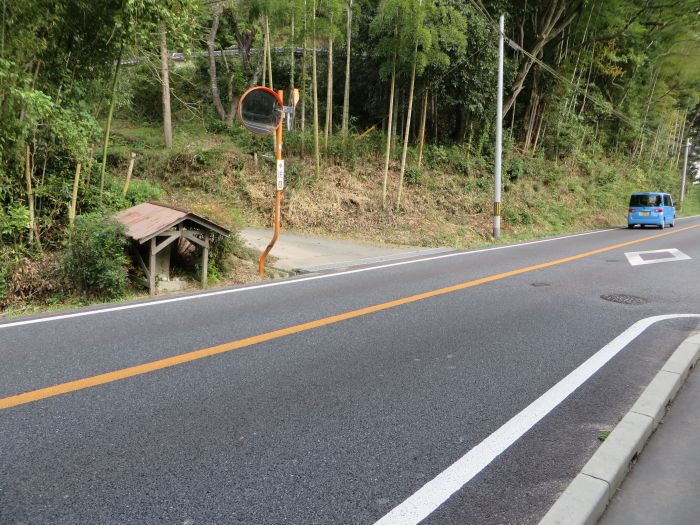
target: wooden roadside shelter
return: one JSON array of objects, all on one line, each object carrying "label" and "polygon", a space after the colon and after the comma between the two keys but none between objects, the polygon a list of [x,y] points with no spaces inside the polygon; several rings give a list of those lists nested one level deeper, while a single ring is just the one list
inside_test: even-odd
[{"label": "wooden roadside shelter", "polygon": [[[229,230],[205,218],[183,209],[155,202],[140,204],[117,213],[116,218],[127,230],[127,235],[132,241],[133,251],[140,266],[148,279],[150,295],[156,294],[156,277],[161,276],[169,280],[170,254],[173,243],[182,239],[202,248],[201,269],[201,286],[206,288],[210,239],[215,234],[226,236],[230,234]],[[148,264],[144,263],[144,254],[148,260]]]}]

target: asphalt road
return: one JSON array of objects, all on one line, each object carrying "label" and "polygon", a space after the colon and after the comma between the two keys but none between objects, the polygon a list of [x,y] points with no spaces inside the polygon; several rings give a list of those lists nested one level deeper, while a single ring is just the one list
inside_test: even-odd
[{"label": "asphalt road", "polygon": [[[409,262],[385,263],[353,271],[308,276],[246,288],[0,323],[0,523],[136,523],[357,524],[377,522],[493,433],[638,320],[659,314],[700,313],[700,218],[690,218],[665,231],[617,229],[497,249],[443,254]],[[622,417],[671,352],[698,323],[697,317],[662,321],[650,327],[448,499],[437,504],[424,523],[536,523],[597,447],[599,431],[609,429]],[[690,259],[632,266],[624,253],[677,248]],[[607,295],[635,296],[624,304],[603,299]],[[668,252],[642,255],[643,260],[669,256]],[[95,386],[74,381],[95,376]]]}]

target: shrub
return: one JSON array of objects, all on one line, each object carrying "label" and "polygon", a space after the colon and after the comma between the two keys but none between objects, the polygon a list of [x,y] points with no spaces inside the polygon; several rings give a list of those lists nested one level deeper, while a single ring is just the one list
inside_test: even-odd
[{"label": "shrub", "polygon": [[411,185],[420,185],[422,178],[422,170],[419,168],[408,168],[405,172],[405,178],[406,184]]},{"label": "shrub", "polygon": [[162,191],[160,187],[151,183],[146,180],[132,180],[127,193],[126,198],[130,203],[130,205],[135,205],[140,203],[159,200],[162,195]]},{"label": "shrub", "polygon": [[23,234],[25,234],[31,230],[31,224],[29,218],[29,210],[23,206],[7,207],[0,207],[0,240],[3,245],[8,245],[14,241],[21,238]]},{"label": "shrub", "polygon": [[125,253],[127,241],[123,227],[111,217],[95,213],[78,216],[73,230],[67,243],[63,264],[64,271],[74,287],[92,296],[107,298],[116,298],[124,294],[127,288],[128,258]]}]

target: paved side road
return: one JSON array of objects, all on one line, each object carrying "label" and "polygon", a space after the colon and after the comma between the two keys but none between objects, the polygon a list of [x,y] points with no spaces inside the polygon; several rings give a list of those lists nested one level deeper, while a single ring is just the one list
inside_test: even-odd
[{"label": "paved side road", "polygon": [[691,373],[668,413],[640,456],[638,461],[620,488],[600,521],[600,525],[656,525],[662,523],[668,525],[688,525],[700,523],[700,455],[698,451],[698,437],[700,433],[700,373],[696,370]]},{"label": "paved side road", "polygon": [[[300,270],[304,272],[313,272],[379,262],[416,256],[422,256],[449,251],[448,248],[426,249],[411,247],[406,248],[396,247],[377,246],[372,244],[310,236],[282,231],[278,240],[270,255],[276,258],[274,266],[283,270]],[[273,234],[273,230],[253,228],[245,228],[240,233],[241,238],[249,245],[258,250],[263,251],[269,243]]]}]

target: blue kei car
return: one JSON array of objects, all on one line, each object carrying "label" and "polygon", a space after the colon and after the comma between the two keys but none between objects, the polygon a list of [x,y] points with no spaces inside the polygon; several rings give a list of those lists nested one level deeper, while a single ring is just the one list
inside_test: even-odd
[{"label": "blue kei car", "polygon": [[649,192],[632,194],[630,200],[628,212],[628,228],[633,228],[636,224],[643,228],[647,225],[653,225],[663,229],[667,226],[673,227],[675,223],[676,214],[671,195],[666,193]]}]

